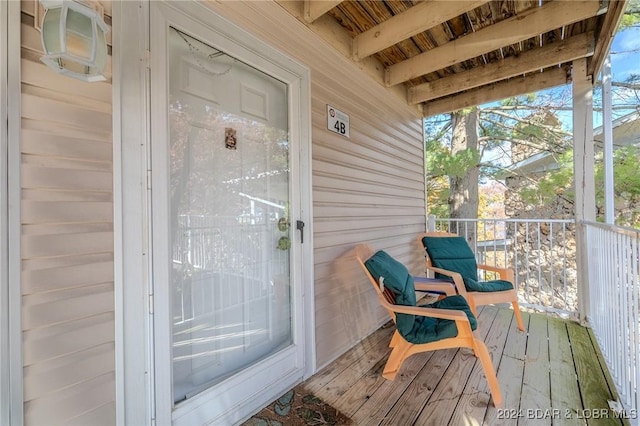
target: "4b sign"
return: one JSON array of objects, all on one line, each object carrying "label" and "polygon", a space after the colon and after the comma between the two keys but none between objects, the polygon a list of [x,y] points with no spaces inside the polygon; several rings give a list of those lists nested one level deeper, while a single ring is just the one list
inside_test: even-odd
[{"label": "4b sign", "polygon": [[327,127],[331,132],[337,133],[346,137],[349,137],[349,116],[346,114],[327,104]]}]

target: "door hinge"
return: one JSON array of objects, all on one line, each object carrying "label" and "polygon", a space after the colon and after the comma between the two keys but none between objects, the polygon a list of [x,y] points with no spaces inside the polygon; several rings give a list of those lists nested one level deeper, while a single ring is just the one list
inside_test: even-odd
[{"label": "door hinge", "polygon": [[152,188],[152,172],[151,170],[147,170],[146,173],[146,184],[147,190],[151,190]]},{"label": "door hinge", "polygon": [[150,56],[151,54],[149,50],[145,50],[143,58],[144,66],[148,69],[150,69]]},{"label": "door hinge", "polygon": [[149,294],[149,304],[148,311],[149,309],[149,314],[152,315],[154,314],[154,298],[153,294]]}]

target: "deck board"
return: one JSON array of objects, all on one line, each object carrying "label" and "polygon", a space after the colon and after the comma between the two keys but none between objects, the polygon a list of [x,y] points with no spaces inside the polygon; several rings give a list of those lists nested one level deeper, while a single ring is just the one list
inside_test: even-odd
[{"label": "deck board", "polygon": [[423,368],[431,363],[431,357],[435,354],[431,352],[410,357],[402,366],[402,370],[393,382],[382,378],[383,382],[367,399],[351,417],[357,425],[378,425],[387,415],[395,403],[405,392],[414,379]]},{"label": "deck board", "polygon": [[[457,353],[453,361],[440,384],[436,389],[433,395],[416,421],[417,424],[425,424],[429,423],[438,424],[446,424],[451,421],[456,407],[463,405],[469,404],[471,398],[463,398],[464,393],[475,366],[481,366],[474,355],[472,350],[468,349],[460,349]],[[493,307],[484,307],[478,318],[478,326],[475,332],[476,336],[481,337],[483,341],[487,342],[487,335],[498,310]],[[458,399],[458,404],[454,405],[449,402],[454,399]],[[490,400],[487,396],[484,406]],[[452,424],[462,424],[454,421]],[[460,407],[464,410],[466,406]]]},{"label": "deck board", "polygon": [[583,409],[573,358],[572,349],[569,341],[566,321],[551,318],[548,320],[549,340],[549,350],[551,373],[551,405],[559,413],[558,418],[554,419],[554,425],[578,425],[582,421],[575,416],[571,416],[565,411],[577,412]]},{"label": "deck board", "polygon": [[[510,414],[512,409],[517,414],[520,408],[520,403],[524,370],[524,356],[526,348],[527,333],[518,331],[515,317],[512,311],[508,310],[512,318],[511,323],[508,328],[508,335],[499,365],[495,366],[497,369],[497,375],[503,395],[504,402],[500,412],[492,404],[488,406],[486,414],[484,418],[485,424],[500,425],[516,425],[518,420],[518,416],[504,415],[505,413]],[[524,327],[528,330],[530,317],[529,313],[523,312],[522,315]],[[507,311],[505,308],[501,311]]]},{"label": "deck board", "polygon": [[379,348],[381,344],[387,346],[393,332],[394,328],[386,324],[383,328],[379,329],[363,340],[353,348],[342,355],[333,362],[324,368],[319,372],[313,376],[313,380],[308,381],[305,386],[311,392],[318,394],[329,394],[326,392],[322,392],[322,388],[347,369],[361,357],[365,355],[370,349]]},{"label": "deck board", "polygon": [[600,410],[604,410],[603,413],[609,412],[608,400],[615,399],[611,393],[600,365],[597,354],[593,345],[587,329],[576,324],[568,322],[567,326],[569,337],[573,351],[573,356],[580,390],[584,404],[584,411],[575,416],[577,417],[587,417],[587,424],[608,425],[620,425],[621,421],[610,416],[609,418],[594,418],[597,417],[605,417],[599,415]]},{"label": "deck board", "polygon": [[518,425],[551,425],[551,418],[538,418],[538,413],[542,413],[551,408],[550,385],[550,367],[548,341],[547,317],[542,315],[535,315],[530,318],[529,329],[529,335],[527,343],[521,399]]},{"label": "deck board", "polygon": [[[485,418],[491,397],[489,388],[480,362],[476,361],[466,386],[460,399],[456,406],[450,424],[465,424],[465,419],[469,417],[476,418]],[[510,325],[513,315],[512,311],[504,309],[499,309],[495,307],[486,307],[478,321],[489,324],[488,319],[485,315],[491,309],[493,312],[493,320],[490,324],[489,332],[484,340],[490,354],[494,367],[499,368],[500,361],[506,342]]]},{"label": "deck board", "polygon": [[609,412],[610,419],[583,419],[577,415],[592,415],[595,409],[607,408],[607,400],[615,397],[607,381],[595,342],[587,329],[576,323],[534,313],[523,313],[523,320],[528,332],[518,332],[512,310],[505,306],[484,306],[479,313],[479,327],[475,333],[485,341],[496,369],[504,400],[503,406],[498,408],[493,406],[481,366],[468,349],[449,349],[415,355],[406,360],[394,381],[383,380],[381,373],[388,356],[392,326],[379,330],[323,370],[305,382],[305,387],[350,417],[356,425],[491,425],[589,425],[622,424]]}]

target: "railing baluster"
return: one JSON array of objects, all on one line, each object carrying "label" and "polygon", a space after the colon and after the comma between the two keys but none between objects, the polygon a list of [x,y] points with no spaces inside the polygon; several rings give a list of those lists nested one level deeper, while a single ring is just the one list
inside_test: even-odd
[{"label": "railing baluster", "polygon": [[[591,314],[588,319],[592,327],[617,389],[621,401],[626,410],[639,410],[639,401],[638,386],[640,382],[640,373],[638,365],[640,361],[640,307],[639,302],[640,284],[638,258],[640,254],[640,233],[636,230],[591,222],[586,224],[589,255],[589,273],[593,278],[590,293]],[[628,415],[638,411],[628,411]]]},{"label": "railing baluster", "polygon": [[[513,219],[436,219],[434,223],[436,229],[453,231],[457,229],[459,235],[471,240],[469,244],[475,252],[479,262],[495,263],[501,266],[513,267],[515,274],[514,287],[518,290],[524,285],[520,294],[521,304],[541,310],[555,312],[570,316],[577,317],[577,309],[575,271],[575,253],[568,250],[569,239],[573,234],[567,226],[576,224],[573,220]],[[483,271],[485,279],[493,279],[494,276]],[[542,226],[548,227],[549,232],[546,238],[547,232],[542,233]]]},{"label": "railing baluster", "polygon": [[554,242],[553,238],[554,232],[553,221],[549,225],[549,244],[550,252],[549,250],[550,276],[551,302],[551,307],[556,307],[554,281],[555,269],[554,267],[555,259],[554,252],[555,254],[554,246]]}]

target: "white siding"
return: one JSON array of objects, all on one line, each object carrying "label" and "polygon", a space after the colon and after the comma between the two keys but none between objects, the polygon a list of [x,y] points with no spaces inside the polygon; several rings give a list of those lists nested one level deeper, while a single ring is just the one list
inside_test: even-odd
[{"label": "white siding", "polygon": [[[389,317],[379,307],[375,295],[349,252],[357,243],[366,242],[387,250],[415,272],[420,270],[421,259],[415,244],[415,235],[425,230],[425,211],[423,150],[421,120],[417,110],[384,88],[289,14],[280,5],[270,2],[210,2],[211,8],[311,68],[312,81],[313,163],[314,234],[317,367],[321,368],[367,335]],[[327,103],[350,115],[351,137],[347,139],[327,130],[326,111]]]},{"label": "white siding", "polygon": [[23,359],[24,363],[24,417],[26,425],[115,425],[113,250],[113,230],[111,86],[110,82],[86,83],[56,74],[38,60],[41,55],[40,34],[33,26],[35,1],[22,1],[22,110],[21,167],[22,201],[21,206]]}]

